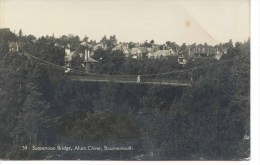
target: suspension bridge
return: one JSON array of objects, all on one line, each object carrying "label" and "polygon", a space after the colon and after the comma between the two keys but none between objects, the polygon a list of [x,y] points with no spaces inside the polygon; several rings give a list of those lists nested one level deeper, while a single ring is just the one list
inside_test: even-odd
[{"label": "suspension bridge", "polygon": [[89,73],[82,71],[69,68],[55,64],[39,58],[28,53],[24,52],[23,53],[26,57],[34,62],[38,63],[38,64],[64,71],[67,74],[71,81],[76,82],[86,82],[109,83],[117,83],[132,84],[163,85],[167,85],[181,87],[191,87],[193,82],[192,75],[192,71],[203,68],[228,62],[233,60],[235,59],[230,59],[212,63],[187,69],[179,70],[174,70],[167,72],[154,74],[132,75],[111,75],[107,74]]},{"label": "suspension bridge", "polygon": [[112,83],[116,83],[133,84],[137,84],[156,85],[165,85],[176,86],[189,87],[192,85],[190,81],[184,81],[168,79],[153,78],[142,76],[141,75],[139,79],[138,76],[134,76],[128,75],[129,76],[111,75],[94,75],[80,76],[72,75],[70,76],[69,76],[72,81],[85,82],[95,82],[106,83],[104,82]]}]

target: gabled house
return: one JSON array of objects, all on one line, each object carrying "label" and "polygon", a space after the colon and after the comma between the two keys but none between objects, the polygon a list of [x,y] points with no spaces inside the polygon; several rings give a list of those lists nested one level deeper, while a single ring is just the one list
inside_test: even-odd
[{"label": "gabled house", "polygon": [[124,43],[121,43],[117,45],[111,50],[115,51],[118,50],[123,51],[124,49],[128,49],[128,44]]},{"label": "gabled house", "polygon": [[99,62],[90,57],[91,54],[89,50],[85,50],[84,59],[84,61],[83,62],[86,73],[90,73],[93,69],[94,70],[95,67],[94,64],[97,63]]},{"label": "gabled house", "polygon": [[123,48],[123,52],[126,56],[127,57],[128,57],[136,59],[140,58],[144,55],[145,55],[149,52],[146,47],[135,47],[131,49],[127,48]]},{"label": "gabled house", "polygon": [[147,55],[148,58],[154,58],[153,53],[152,52],[148,52]]},{"label": "gabled house", "polygon": [[141,58],[142,54],[142,51],[138,48],[134,47],[136,48],[132,48],[131,51],[130,56],[135,59],[140,58]]},{"label": "gabled house", "polygon": [[197,45],[199,46],[191,47],[193,48],[189,47],[188,56],[191,58],[195,58],[193,59],[199,58],[211,56],[212,58],[216,53],[217,52],[215,48],[211,46],[205,45]]},{"label": "gabled house", "polygon": [[131,49],[128,48],[128,44],[125,44],[121,43],[119,44],[112,49],[113,51],[117,51],[118,50],[123,52],[123,53],[126,57],[130,57],[131,53]]},{"label": "gabled house", "polygon": [[66,47],[65,45],[65,60],[66,64],[70,63],[72,59],[76,54],[75,55],[76,52],[75,51],[71,52],[70,45],[69,43]]},{"label": "gabled house", "polygon": [[222,53],[218,51],[217,52],[214,57],[214,58],[218,60],[222,57],[223,53]]},{"label": "gabled house", "polygon": [[[82,57],[83,61],[83,65],[85,69],[86,73],[87,73],[91,72],[94,68],[94,64],[99,62],[90,57],[92,54],[93,56],[93,52],[89,51],[90,50],[85,49],[85,53],[84,54],[82,53],[78,53],[81,59]],[[78,54],[77,53],[76,51],[71,52],[69,44],[65,49],[65,60],[66,66],[70,66],[70,63],[73,57],[74,57]]]},{"label": "gabled house", "polygon": [[217,48],[216,53],[213,57],[218,60],[224,55],[228,53],[227,52],[228,48],[222,48],[220,52]]},{"label": "gabled house", "polygon": [[124,53],[126,57],[130,57],[131,51],[131,49],[125,48],[124,50],[123,48],[123,53]]},{"label": "gabled house", "polygon": [[174,55],[174,53],[172,49],[168,49],[170,50],[160,50],[152,51],[147,53],[148,58],[158,58],[170,56]]},{"label": "gabled house", "polygon": [[10,42],[9,45],[9,51],[13,53],[16,52],[20,51],[19,50],[19,46],[17,42]]},{"label": "gabled house", "polygon": [[139,47],[140,52],[144,55],[148,53],[148,51],[146,47]]},{"label": "gabled house", "polygon": [[186,57],[182,54],[181,53],[178,57],[178,63],[182,65],[185,65],[187,62],[187,57]]},{"label": "gabled house", "polygon": [[108,49],[107,48],[106,44],[104,44],[100,42],[101,43],[98,43],[92,47],[93,51],[94,51],[100,48],[104,50]]}]

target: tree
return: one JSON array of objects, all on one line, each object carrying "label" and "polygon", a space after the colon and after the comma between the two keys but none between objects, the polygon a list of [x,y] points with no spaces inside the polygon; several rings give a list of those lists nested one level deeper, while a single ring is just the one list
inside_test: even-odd
[{"label": "tree", "polygon": [[21,143],[27,144],[25,143],[32,144],[46,143],[47,138],[45,137],[49,136],[46,134],[47,130],[46,125],[49,125],[45,122],[49,122],[48,118],[50,111],[50,104],[45,101],[42,96],[42,95],[33,84],[27,84],[27,89],[28,87],[31,92],[30,93],[25,100],[23,106],[23,111],[20,115],[20,119],[18,122],[18,128],[13,129],[13,137],[15,134],[16,129],[20,129],[26,131],[20,133],[21,136],[24,136],[23,134],[24,132],[26,137],[22,138],[22,137],[19,138],[26,140],[28,136],[28,141],[24,141]]},{"label": "tree", "polygon": [[20,29],[18,35],[19,33],[19,36],[20,38],[24,36],[23,35],[22,29]]},{"label": "tree", "polygon": [[151,47],[151,44],[148,43],[147,40],[143,43],[143,47]]},{"label": "tree", "polygon": [[88,43],[88,39],[90,38],[85,35],[85,37],[83,39],[84,42]]},{"label": "tree", "polygon": [[105,34],[102,39],[100,41],[101,43],[106,44],[108,40]]},{"label": "tree", "polygon": [[135,47],[135,43],[131,42],[128,44],[128,48],[131,49]]},{"label": "tree", "polygon": [[76,55],[72,57],[72,59],[70,63],[71,64],[71,68],[77,70],[82,70],[83,72],[84,69],[82,65],[83,63],[83,59],[79,56],[78,52]]}]

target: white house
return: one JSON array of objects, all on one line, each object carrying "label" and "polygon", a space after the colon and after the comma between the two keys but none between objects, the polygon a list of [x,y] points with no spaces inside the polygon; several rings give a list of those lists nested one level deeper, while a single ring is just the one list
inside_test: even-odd
[{"label": "white house", "polygon": [[184,55],[179,55],[178,58],[178,63],[182,65],[185,65],[187,63],[187,59],[188,58],[184,57]]},{"label": "white house", "polygon": [[18,52],[19,51],[19,47],[17,42],[10,42],[9,45],[9,51],[12,52]]}]

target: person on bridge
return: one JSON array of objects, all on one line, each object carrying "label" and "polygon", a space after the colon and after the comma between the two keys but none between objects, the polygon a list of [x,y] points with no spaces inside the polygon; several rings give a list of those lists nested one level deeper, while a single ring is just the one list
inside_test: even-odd
[{"label": "person on bridge", "polygon": [[139,74],[137,77],[137,81],[138,83],[141,82],[141,76]]},{"label": "person on bridge", "polygon": [[70,67],[66,68],[65,72],[66,74],[70,72],[70,68],[68,68]]}]

